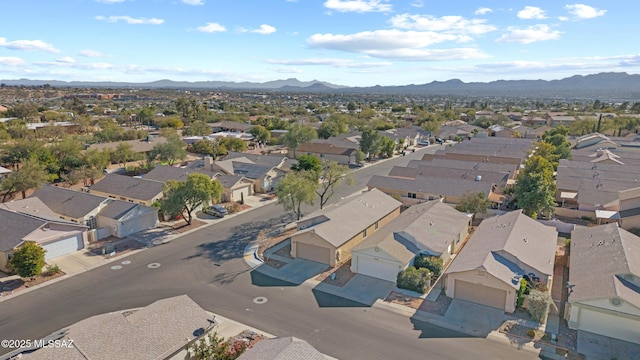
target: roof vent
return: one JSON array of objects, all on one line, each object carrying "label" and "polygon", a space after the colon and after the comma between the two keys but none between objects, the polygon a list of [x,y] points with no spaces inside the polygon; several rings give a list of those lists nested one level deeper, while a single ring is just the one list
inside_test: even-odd
[{"label": "roof vent", "polygon": [[481,181],[482,180],[482,176],[481,175],[477,175],[475,179],[475,181]]}]

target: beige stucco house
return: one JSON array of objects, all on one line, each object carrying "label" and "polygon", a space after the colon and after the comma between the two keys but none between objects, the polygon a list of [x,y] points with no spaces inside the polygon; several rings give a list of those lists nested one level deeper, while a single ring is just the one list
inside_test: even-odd
[{"label": "beige stucco house", "polygon": [[412,206],[379,230],[351,250],[352,257],[351,266],[352,272],[369,276],[396,283],[398,273],[412,264],[415,256],[422,254],[440,257],[445,265],[460,248],[469,231],[471,217],[437,200]]},{"label": "beige stucco house", "polygon": [[634,343],[640,344],[640,238],[621,228],[615,223],[593,227],[576,229],[572,232],[570,257],[569,296],[569,306],[568,323],[570,328],[606,336]]},{"label": "beige stucco house", "polygon": [[375,188],[322,209],[297,222],[297,232],[291,236],[291,256],[298,257],[334,266],[351,259],[351,250],[363,240],[400,215],[400,209],[401,203]]},{"label": "beige stucco house", "polygon": [[550,287],[553,271],[557,238],[557,233],[554,228],[543,225],[525,215],[520,211],[514,211],[502,215],[486,219],[480,225],[445,272],[445,287],[447,296],[501,309],[507,312],[513,312],[516,308],[516,292],[520,285],[521,279],[525,277],[537,279]]}]

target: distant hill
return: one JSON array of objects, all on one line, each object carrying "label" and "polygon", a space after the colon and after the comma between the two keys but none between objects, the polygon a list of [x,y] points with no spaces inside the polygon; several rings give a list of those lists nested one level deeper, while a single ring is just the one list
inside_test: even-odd
[{"label": "distant hill", "polygon": [[396,94],[437,95],[448,96],[519,97],[606,99],[635,100],[640,99],[640,75],[623,73],[600,73],[586,76],[578,75],[558,80],[500,80],[489,82],[474,82],[466,83],[457,79],[445,81],[435,81],[428,83],[396,86],[349,87],[318,81],[302,82],[294,78],[261,83],[212,81],[190,82],[163,80],[145,83],[109,82],[87,82],[77,81],[69,82],[53,80],[0,80],[2,84],[11,85],[40,86],[47,84],[56,87],[117,88],[155,88],[241,90],[298,92],[335,93]]}]

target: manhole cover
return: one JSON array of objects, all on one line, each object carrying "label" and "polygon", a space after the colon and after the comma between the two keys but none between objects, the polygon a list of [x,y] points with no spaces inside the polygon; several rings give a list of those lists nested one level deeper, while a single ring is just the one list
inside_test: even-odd
[{"label": "manhole cover", "polygon": [[126,265],[131,264],[131,261],[127,260],[123,261],[122,260],[121,264]]},{"label": "manhole cover", "polygon": [[113,270],[118,270],[122,269],[122,266],[118,265],[115,265],[110,268]]},{"label": "manhole cover", "polygon": [[266,297],[255,297],[257,298],[253,299],[253,302],[257,304],[263,304],[267,302],[268,301]]},{"label": "manhole cover", "polygon": [[160,267],[162,265],[159,263],[151,263],[147,265],[147,267],[152,269]]}]

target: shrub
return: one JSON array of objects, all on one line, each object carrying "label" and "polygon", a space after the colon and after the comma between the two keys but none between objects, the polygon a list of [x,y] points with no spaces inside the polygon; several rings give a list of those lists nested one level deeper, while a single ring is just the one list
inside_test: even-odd
[{"label": "shrub", "polygon": [[533,289],[532,289],[528,297],[528,311],[534,321],[540,322],[544,319],[547,313],[552,300],[549,292],[545,292]]},{"label": "shrub", "polygon": [[520,286],[517,292],[517,299],[516,303],[517,307],[522,307],[522,306],[524,302],[524,297],[525,293],[527,290],[527,282],[525,279],[521,279]]},{"label": "shrub", "polygon": [[242,205],[239,203],[235,202],[226,206],[226,208],[229,214],[231,214],[239,212],[242,210]]},{"label": "shrub", "polygon": [[533,329],[529,329],[527,332],[527,336],[532,337],[530,338],[534,338],[536,334],[536,331]]},{"label": "shrub", "polygon": [[418,269],[424,268],[428,270],[432,273],[435,278],[439,277],[442,271],[443,261],[440,257],[424,255],[418,255],[414,261],[414,266]]},{"label": "shrub", "polygon": [[423,268],[417,269],[412,266],[398,273],[397,280],[397,284],[398,288],[412,291],[420,293],[424,293],[426,291],[429,282],[432,276],[428,269]]},{"label": "shrub", "polygon": [[27,242],[16,250],[15,250],[9,262],[11,267],[20,277],[27,278],[31,278],[40,275],[45,264],[45,250],[39,245],[33,242]]},{"label": "shrub", "polygon": [[50,276],[60,273],[61,271],[60,267],[56,264],[51,264],[53,265],[47,265],[46,268],[46,274]]}]

